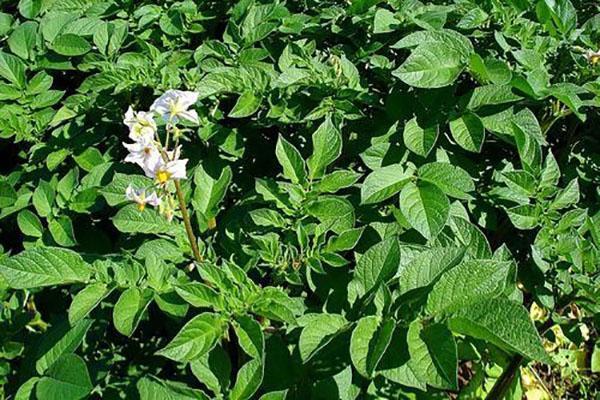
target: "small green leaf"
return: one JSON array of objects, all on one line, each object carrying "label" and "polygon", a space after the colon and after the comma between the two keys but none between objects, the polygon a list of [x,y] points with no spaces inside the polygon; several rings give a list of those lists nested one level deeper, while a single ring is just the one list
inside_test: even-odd
[{"label": "small green leaf", "polygon": [[313,154],[308,158],[307,162],[309,173],[310,180],[323,176],[326,168],[340,156],[342,148],[342,137],[339,129],[335,126],[330,118],[326,118],[324,122],[319,126],[312,136]]},{"label": "small green leaf", "polygon": [[5,181],[0,181],[0,208],[4,208],[12,206],[17,200],[17,193],[9,183]]},{"label": "small green leaf", "polygon": [[17,223],[21,231],[26,235],[34,237],[42,237],[44,229],[40,220],[34,213],[29,210],[22,210],[17,217]]},{"label": "small green leaf", "polygon": [[264,373],[264,366],[261,360],[253,359],[244,364],[238,372],[236,381],[230,393],[230,400],[246,400],[250,399],[260,386],[262,382]]},{"label": "small green leaf", "polygon": [[350,349],[350,354],[352,362],[357,371],[364,377],[369,378],[372,376],[384,353],[390,344],[394,330],[395,324],[394,320],[387,320],[381,321],[379,317],[375,316],[368,316],[360,319],[357,324],[351,336]]},{"label": "small green leaf", "polygon": [[136,329],[146,309],[152,300],[153,293],[150,289],[128,288],[122,293],[114,307],[113,312],[113,323],[118,332],[126,336],[130,336]]},{"label": "small green leaf", "polygon": [[358,259],[354,275],[354,279],[358,282],[365,293],[380,284],[384,283],[394,275],[398,270],[400,259],[400,250],[399,243],[396,237],[390,237],[371,247]]},{"label": "small green leaf", "polygon": [[36,385],[36,397],[40,399],[53,399],[76,400],[86,398],[91,392],[93,387],[87,367],[84,360],[80,357],[74,354],[65,354],[53,366],[48,372],[47,376],[42,377]]},{"label": "small green leaf", "polygon": [[421,166],[418,170],[418,177],[422,180],[432,183],[442,190],[447,195],[452,197],[467,200],[472,197],[467,193],[475,191],[475,184],[469,174],[461,167],[444,162],[433,162]]},{"label": "small green leaf", "polygon": [[49,221],[48,227],[51,234],[53,238],[58,245],[66,247],[70,247],[75,246],[77,242],[74,235],[73,226],[71,220],[68,216],[61,216],[57,218]]},{"label": "small green leaf", "polygon": [[398,193],[402,187],[410,178],[412,174],[405,172],[403,168],[398,164],[393,164],[376,170],[367,176],[361,187],[361,204],[371,204],[383,201]]},{"label": "small green leaf", "polygon": [[465,67],[465,62],[460,52],[456,49],[445,47],[443,43],[423,43],[413,50],[409,57],[392,74],[400,79],[408,85],[420,88],[438,88],[450,85],[456,80]]},{"label": "small green leaf", "polygon": [[250,116],[255,113],[259,109],[262,102],[262,97],[252,92],[248,91],[243,93],[238,99],[232,110],[230,112],[228,116],[232,118],[242,118]]},{"label": "small green leaf", "polygon": [[289,142],[282,136],[280,134],[276,147],[275,153],[278,160],[283,169],[283,175],[294,183],[304,183],[306,178],[305,163],[299,151]]},{"label": "small green leaf", "polygon": [[224,332],[226,325],[220,315],[212,313],[203,313],[193,318],[185,324],[172,341],[156,353],[157,354],[179,362],[188,362],[196,359],[211,350],[217,343]]},{"label": "small green leaf", "polygon": [[68,314],[69,321],[71,325],[74,325],[87,316],[111,291],[106,284],[99,282],[88,285],[85,287],[74,296],[69,309]]},{"label": "small green leaf", "polygon": [[300,356],[304,363],[308,362],[315,354],[333,340],[333,338],[343,330],[347,326],[348,322],[343,316],[336,314],[307,314],[308,321],[301,332],[298,344]]},{"label": "small green leaf", "polygon": [[400,208],[403,214],[411,225],[414,228],[426,238],[431,239],[435,238],[443,228],[448,220],[450,208],[449,200],[440,188],[434,185],[426,182],[418,182],[417,184],[410,182],[402,190],[400,196]]},{"label": "small green leaf", "polygon": [[478,153],[481,152],[482,147],[485,137],[485,130],[482,121],[474,113],[467,113],[456,119],[449,122],[450,130],[452,136],[459,146],[469,151]]},{"label": "small green leaf", "polygon": [[87,40],[80,36],[76,34],[70,33],[66,33],[58,36],[54,39],[50,47],[57,53],[64,56],[80,56],[87,53],[91,50],[91,46]]},{"label": "small green leaf", "polygon": [[414,117],[405,124],[403,135],[404,144],[409,150],[418,155],[425,157],[429,154],[436,142],[438,137],[438,127],[437,125],[424,128],[420,127],[416,117]]}]

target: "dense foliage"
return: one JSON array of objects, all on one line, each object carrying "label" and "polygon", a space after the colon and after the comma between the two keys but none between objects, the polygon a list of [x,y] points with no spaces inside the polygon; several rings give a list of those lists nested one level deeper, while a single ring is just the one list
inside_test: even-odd
[{"label": "dense foliage", "polygon": [[0,399],[278,399],[589,398],[600,396],[600,190],[600,117],[600,5],[578,0],[384,0],[186,0],[182,1],[84,0],[0,0],[0,241]]}]

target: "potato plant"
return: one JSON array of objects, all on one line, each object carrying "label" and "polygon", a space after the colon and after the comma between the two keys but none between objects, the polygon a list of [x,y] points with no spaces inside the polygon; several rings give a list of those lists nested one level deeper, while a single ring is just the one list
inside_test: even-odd
[{"label": "potato plant", "polygon": [[600,115],[600,4],[579,0],[163,0],[0,0],[0,357],[0,399],[38,400],[114,399],[166,400],[183,399],[273,400],[330,399],[590,399],[600,397]]}]

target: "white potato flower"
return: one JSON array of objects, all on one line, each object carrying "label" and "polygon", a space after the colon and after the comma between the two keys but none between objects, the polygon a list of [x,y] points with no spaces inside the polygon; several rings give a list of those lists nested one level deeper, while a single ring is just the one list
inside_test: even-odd
[{"label": "white potato flower", "polygon": [[159,185],[165,185],[169,180],[176,179],[186,179],[186,165],[188,161],[187,159],[179,159],[180,151],[179,147],[172,152],[169,152],[170,160],[166,161],[160,157],[157,159],[145,164],[144,169],[146,176],[154,178]]},{"label": "white potato flower", "polygon": [[188,109],[197,102],[199,94],[196,92],[191,91],[169,90],[157,99],[156,99],[150,108],[150,110],[155,112],[162,116],[165,121],[169,121],[176,122],[180,119],[189,121],[198,124],[198,113],[194,110]]},{"label": "white potato flower", "polygon": [[147,137],[153,137],[157,130],[157,127],[154,118],[153,113],[140,111],[136,113],[130,105],[126,113],[123,121],[125,125],[129,127],[130,131],[129,136],[132,140],[137,141]]},{"label": "white potato flower", "polygon": [[586,59],[592,64],[595,65],[599,62],[600,62],[600,50],[598,51],[587,50],[587,51],[585,54]]},{"label": "white potato flower", "polygon": [[126,190],[126,198],[136,203],[139,210],[142,211],[144,210],[147,204],[156,207],[161,204],[161,200],[158,196],[156,192],[152,192],[151,194],[147,195],[145,189],[136,189],[131,185],[129,185]]},{"label": "white potato flower", "polygon": [[152,136],[146,136],[144,135],[137,141],[133,143],[123,143],[123,146],[128,149],[129,153],[125,158],[125,162],[129,162],[137,164],[143,168],[146,164],[153,164],[155,160],[161,158],[159,150],[156,145]]}]

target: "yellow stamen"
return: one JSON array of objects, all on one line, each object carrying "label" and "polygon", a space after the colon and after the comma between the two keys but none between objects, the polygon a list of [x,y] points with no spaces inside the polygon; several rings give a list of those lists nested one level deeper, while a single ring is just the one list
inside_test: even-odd
[{"label": "yellow stamen", "polygon": [[208,228],[212,230],[213,229],[217,226],[216,220],[213,216],[213,218],[210,218],[207,222]]},{"label": "yellow stamen", "polygon": [[598,63],[599,61],[600,63],[600,55],[592,55],[590,58],[590,62],[594,65]]},{"label": "yellow stamen", "polygon": [[167,171],[163,170],[161,170],[156,173],[156,179],[158,183],[163,184],[167,182],[171,176],[171,173]]},{"label": "yellow stamen", "polygon": [[146,204],[143,202],[139,202],[141,203],[137,203],[137,207],[140,212],[143,211],[144,211]]}]

